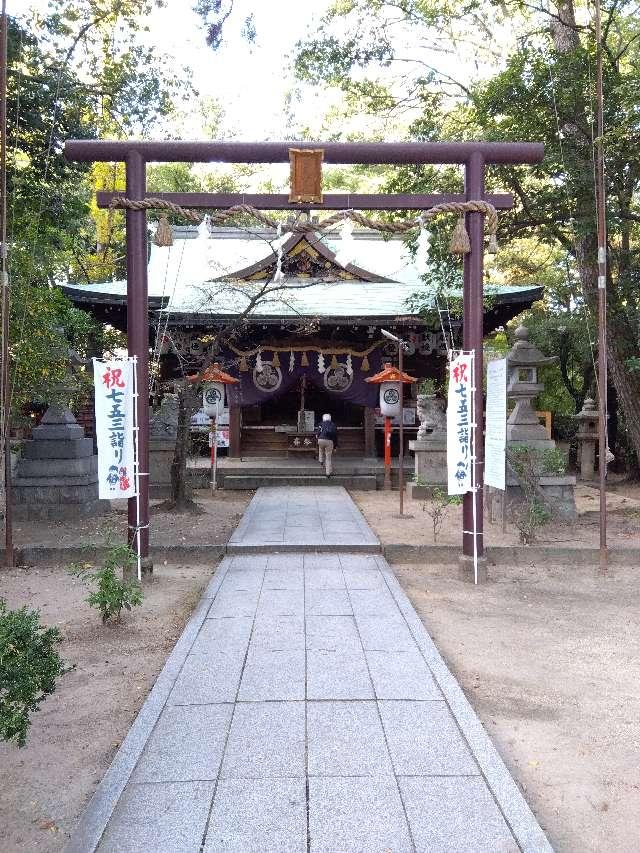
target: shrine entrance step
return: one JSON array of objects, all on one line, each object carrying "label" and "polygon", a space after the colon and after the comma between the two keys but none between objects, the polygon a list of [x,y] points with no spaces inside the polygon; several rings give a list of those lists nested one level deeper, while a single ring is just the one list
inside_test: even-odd
[{"label": "shrine entrance step", "polygon": [[305,473],[301,474],[285,474],[271,475],[266,473],[252,474],[227,474],[224,478],[224,490],[253,490],[267,486],[283,487],[304,486],[314,487],[337,486],[342,486],[347,489],[362,490],[377,490],[376,475],[349,475],[335,474],[330,477],[320,474]]}]

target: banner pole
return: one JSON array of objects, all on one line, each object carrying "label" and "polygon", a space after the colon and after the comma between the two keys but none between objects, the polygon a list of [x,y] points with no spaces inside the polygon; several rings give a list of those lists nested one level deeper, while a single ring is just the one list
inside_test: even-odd
[{"label": "banner pole", "polygon": [[471,410],[473,414],[471,435],[472,453],[471,482],[471,491],[473,498],[473,551],[474,573],[474,585],[478,585],[478,550],[477,511],[476,490],[477,486],[476,481],[476,443],[477,431],[475,422],[476,418],[475,396],[476,392],[475,354],[472,350],[470,354],[471,360],[471,375],[472,379],[471,392]]},{"label": "banner pole", "polygon": [[137,356],[134,356],[129,359],[133,364],[133,371],[134,403],[133,411],[134,415],[134,441],[135,463],[136,505],[136,541],[137,563],[137,574],[138,582],[141,583],[142,577],[142,570],[140,524],[140,473],[138,416],[138,407]]}]

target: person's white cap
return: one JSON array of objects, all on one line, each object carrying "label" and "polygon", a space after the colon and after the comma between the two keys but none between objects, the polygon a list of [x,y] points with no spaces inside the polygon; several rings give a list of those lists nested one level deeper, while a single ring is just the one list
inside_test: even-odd
[{"label": "person's white cap", "polygon": [[331,421],[331,415],[327,413],[322,416],[323,421]]}]

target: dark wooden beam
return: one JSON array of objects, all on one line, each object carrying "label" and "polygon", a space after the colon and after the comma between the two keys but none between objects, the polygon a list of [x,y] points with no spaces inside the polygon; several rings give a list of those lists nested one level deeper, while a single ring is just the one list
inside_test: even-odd
[{"label": "dark wooden beam", "polygon": [[179,141],[70,140],[65,143],[64,152],[66,158],[73,161],[123,162],[134,152],[148,162],[219,162],[242,163],[289,163],[289,149],[323,149],[324,163],[355,164],[466,164],[472,155],[481,156],[485,164],[536,164],[543,160],[543,145],[538,143],[516,142],[408,142],[399,143],[361,142],[291,142]]},{"label": "dark wooden beam", "polygon": [[[184,208],[224,210],[239,204],[247,204],[257,209],[266,210],[343,210],[347,209],[366,210],[426,210],[439,204],[451,202],[465,202],[465,194],[325,194],[322,203],[291,203],[287,194],[212,193],[147,193],[148,196],[171,202]],[[496,208],[504,210],[513,208],[513,195],[507,194],[486,195],[485,200]],[[97,192],[98,208],[108,208],[114,198],[125,197],[123,192]]]}]

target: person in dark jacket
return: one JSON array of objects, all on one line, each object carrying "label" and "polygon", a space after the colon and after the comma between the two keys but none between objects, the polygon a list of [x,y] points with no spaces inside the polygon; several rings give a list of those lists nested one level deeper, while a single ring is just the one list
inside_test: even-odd
[{"label": "person in dark jacket", "polygon": [[338,443],[337,429],[331,418],[331,414],[324,414],[320,425],[317,430],[318,439],[319,461],[321,465],[324,463],[326,476],[330,477],[332,473],[332,454]]}]

